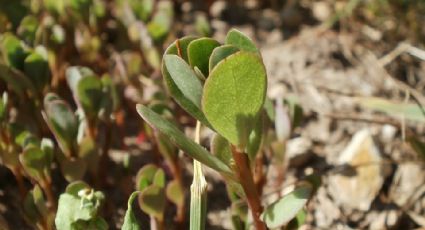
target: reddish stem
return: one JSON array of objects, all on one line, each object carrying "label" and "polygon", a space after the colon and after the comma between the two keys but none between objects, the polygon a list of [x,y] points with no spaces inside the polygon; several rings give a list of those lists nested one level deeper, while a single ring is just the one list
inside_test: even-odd
[{"label": "reddish stem", "polygon": [[255,227],[258,230],[266,230],[265,224],[260,220],[260,216],[262,212],[263,208],[254,182],[252,172],[250,168],[249,159],[247,154],[238,150],[235,146],[232,145],[232,153],[235,164],[236,174],[241,185],[244,191],[249,208],[250,208]]}]

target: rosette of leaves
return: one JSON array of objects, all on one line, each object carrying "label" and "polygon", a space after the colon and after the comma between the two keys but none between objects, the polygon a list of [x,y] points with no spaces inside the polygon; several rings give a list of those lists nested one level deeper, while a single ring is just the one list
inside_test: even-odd
[{"label": "rosette of leaves", "polygon": [[100,230],[104,229],[108,229],[108,225],[104,219],[99,214],[100,208],[105,198],[103,193],[95,190],[85,183],[80,181],[76,181],[68,185],[64,193],[60,195],[59,199],[58,210],[56,214],[55,223],[56,229],[67,230],[75,230],[96,229]]},{"label": "rosette of leaves", "polygon": [[266,98],[267,82],[266,71],[259,51],[252,40],[237,30],[230,30],[223,45],[210,38],[201,38],[187,37],[177,40],[165,51],[162,64],[162,72],[167,89],[176,102],[185,110],[204,125],[210,128],[222,137],[222,140],[216,143],[214,155],[198,144],[189,139],[174,125],[146,106],[138,105],[137,109],[142,118],[156,130],[169,138],[173,143],[187,154],[205,165],[221,173],[229,187],[248,204],[251,216],[245,219],[243,224],[253,224],[258,229],[285,225],[290,220],[301,210],[312,193],[312,188],[310,184],[303,190],[304,195],[300,202],[291,203],[299,196],[287,196],[264,208],[253,178],[254,159],[261,146],[262,135],[263,113],[264,102]]}]

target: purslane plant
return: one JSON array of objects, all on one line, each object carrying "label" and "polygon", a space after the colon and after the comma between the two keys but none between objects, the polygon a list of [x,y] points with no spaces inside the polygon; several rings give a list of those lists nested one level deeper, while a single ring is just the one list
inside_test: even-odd
[{"label": "purslane plant", "polygon": [[267,81],[266,71],[259,51],[253,42],[247,36],[236,30],[232,30],[227,34],[226,41],[223,45],[211,38],[202,38],[186,37],[175,41],[165,52],[162,65],[162,72],[166,86],[171,95],[179,105],[197,120],[217,133],[220,137],[213,142],[212,146],[214,155],[197,143],[188,138],[174,125],[144,105],[137,105],[137,110],[143,119],[160,133],[166,136],[178,147],[194,159],[222,174],[231,193],[245,200],[248,205],[251,215],[244,220],[245,224],[252,224],[258,229],[266,229],[266,225],[273,228],[286,224],[302,209],[313,191],[312,185],[308,183],[303,183],[290,194],[270,205],[264,209],[253,175],[256,155],[260,146],[263,118],[263,106],[266,99]]}]

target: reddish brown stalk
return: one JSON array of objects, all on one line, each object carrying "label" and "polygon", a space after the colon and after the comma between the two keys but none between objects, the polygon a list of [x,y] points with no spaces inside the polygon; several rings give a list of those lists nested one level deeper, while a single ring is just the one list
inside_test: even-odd
[{"label": "reddish brown stalk", "polygon": [[255,227],[258,230],[266,230],[265,224],[260,220],[260,216],[262,212],[263,208],[253,179],[253,175],[250,166],[248,156],[246,153],[239,151],[236,147],[232,145],[232,154],[235,164],[236,174],[241,185],[244,191],[249,208],[250,208]]},{"label": "reddish brown stalk", "polygon": [[52,190],[51,182],[47,180],[42,180],[44,181],[40,182],[40,185],[46,195],[47,200],[48,202],[48,206],[51,211],[55,212],[56,210],[56,200]]},{"label": "reddish brown stalk", "polygon": [[261,196],[263,191],[263,188],[266,182],[266,178],[263,169],[263,164],[264,156],[263,152],[259,152],[256,157],[255,160],[256,161],[254,169],[254,180],[259,196]]},{"label": "reddish brown stalk", "polygon": [[11,169],[11,170],[14,175],[16,179],[20,194],[21,198],[24,199],[26,199],[25,198],[27,191],[24,184],[23,176],[21,172],[19,167],[17,166],[16,166]]}]

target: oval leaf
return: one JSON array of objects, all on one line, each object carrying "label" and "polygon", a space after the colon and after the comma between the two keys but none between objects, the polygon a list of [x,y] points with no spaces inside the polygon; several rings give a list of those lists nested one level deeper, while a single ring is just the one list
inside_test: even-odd
[{"label": "oval leaf", "polygon": [[[174,99],[182,108],[196,119],[200,121],[205,125],[211,127],[200,108],[184,95],[174,81],[169,72],[166,66],[163,60],[161,69],[165,84],[169,92]],[[180,39],[176,40],[173,44],[169,46],[165,52],[164,56],[172,54],[177,55],[183,58],[187,63],[188,59],[187,52],[187,47],[192,40],[196,39],[193,37],[187,37]]]},{"label": "oval leaf", "polygon": [[210,57],[209,64],[209,71],[211,72],[214,67],[221,61],[232,54],[233,54],[239,51],[239,48],[235,47],[237,46],[229,45],[222,45],[224,46],[217,47],[214,49]]},{"label": "oval leaf", "polygon": [[165,65],[171,77],[178,88],[183,95],[185,97],[191,101],[195,105],[199,108],[201,107],[202,85],[200,81],[189,65],[181,58],[176,55],[164,55],[164,61]]},{"label": "oval leaf", "polygon": [[293,191],[274,203],[268,206],[262,214],[261,218],[266,224],[268,228],[277,228],[286,224],[295,217],[298,213],[304,206],[306,204],[312,193],[313,187],[309,184],[304,184],[297,188]]},{"label": "oval leaf", "polygon": [[259,53],[259,52],[253,41],[247,36],[240,31],[235,29],[233,29],[228,32],[228,33],[225,40],[225,44],[233,45],[237,47],[241,50],[246,51]]},{"label": "oval leaf", "polygon": [[206,76],[208,76],[209,70],[209,59],[214,49],[220,45],[216,40],[209,38],[200,38],[190,42],[190,43],[187,49],[188,53],[189,62],[192,67],[198,67],[199,70]]},{"label": "oval leaf", "polygon": [[263,105],[266,93],[266,89],[267,81],[265,68],[260,57],[254,53],[241,51],[230,56],[225,60],[219,63],[213,70],[205,83],[202,102],[203,110],[208,120],[215,130],[231,142],[232,144],[244,149],[247,143],[249,135],[255,123],[258,114]]},{"label": "oval leaf", "polygon": [[165,207],[166,202],[165,198],[165,193],[164,189],[158,186],[154,185],[150,185],[143,190],[139,196],[139,205],[142,210],[146,213],[151,216],[153,216],[159,220],[163,221],[163,215]]}]

